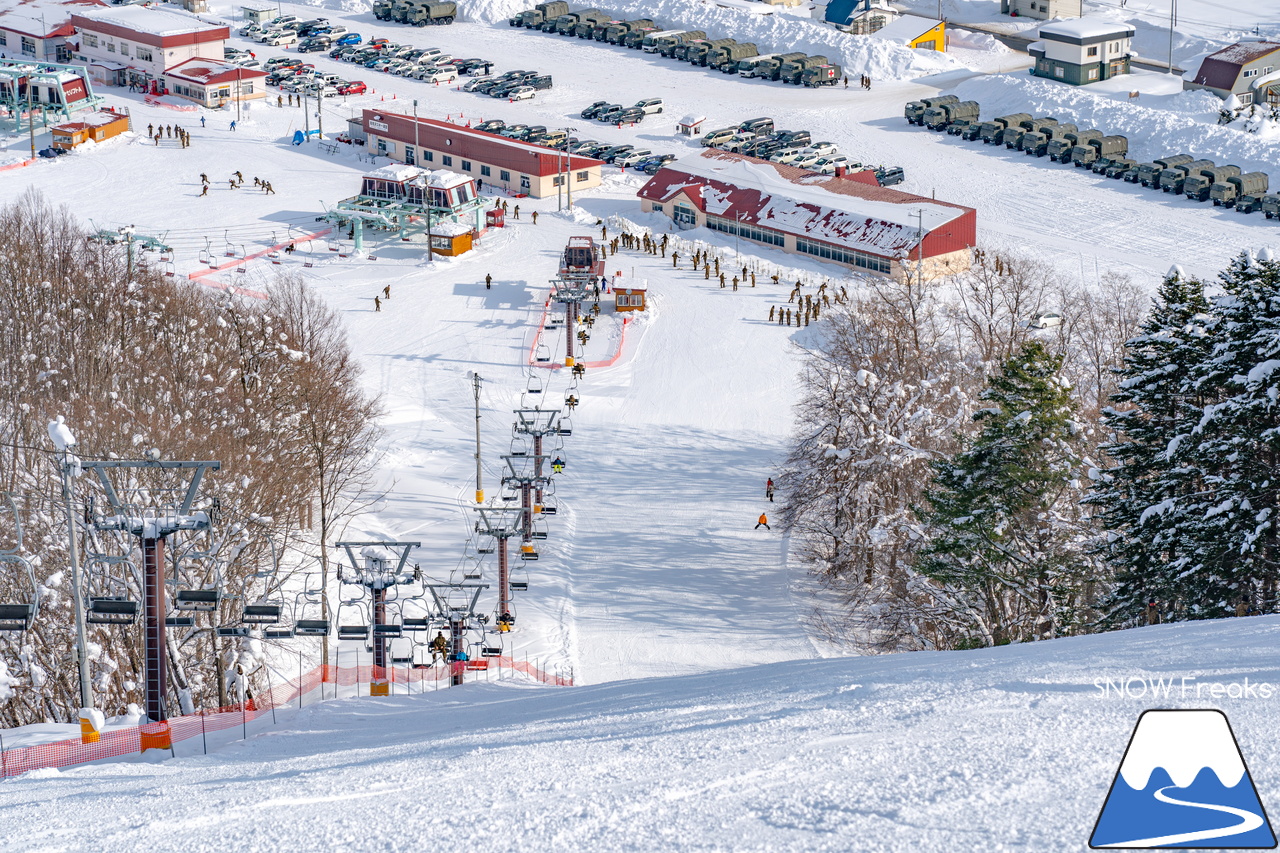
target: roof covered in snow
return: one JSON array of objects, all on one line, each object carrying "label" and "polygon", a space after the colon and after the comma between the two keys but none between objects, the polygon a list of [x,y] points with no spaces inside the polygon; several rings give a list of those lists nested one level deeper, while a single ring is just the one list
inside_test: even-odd
[{"label": "roof covered in snow", "polygon": [[440,189],[447,189],[473,182],[472,178],[464,174],[448,170],[429,170],[417,166],[399,163],[392,163],[365,174],[366,178],[406,183],[416,180],[430,187]]},{"label": "roof covered in snow", "polygon": [[38,38],[65,37],[75,34],[69,23],[69,13],[83,11],[89,8],[106,6],[101,0],[20,0],[0,4],[0,28]]},{"label": "roof covered in snow", "polygon": [[1039,37],[1050,40],[1083,43],[1118,38],[1132,38],[1137,31],[1130,24],[1105,21],[1095,18],[1083,17],[1081,18],[1053,22],[1039,26]]},{"label": "roof covered in snow", "polygon": [[940,20],[903,15],[897,18],[879,30],[870,34],[874,37],[898,43],[908,43],[918,38],[942,23]]},{"label": "roof covered in snow", "polygon": [[225,30],[224,26],[207,24],[192,16],[159,8],[131,5],[127,6],[77,9],[75,17],[94,22],[119,26],[135,32],[158,36],[168,36]]},{"label": "roof covered in snow", "polygon": [[919,229],[929,233],[973,211],[968,207],[929,199],[845,178],[820,175],[759,159],[708,149],[696,155],[675,161],[662,169],[639,191],[639,197],[663,203],[681,192],[704,212],[887,257],[897,257],[919,244]]},{"label": "roof covered in snow", "polygon": [[107,110],[102,110],[85,115],[77,116],[77,121],[58,125],[53,128],[55,132],[60,131],[66,133],[76,132],[92,128],[105,126],[120,120],[127,120],[126,116]]},{"label": "roof covered in snow", "polygon": [[232,82],[238,80],[249,80],[267,77],[266,72],[253,69],[248,69],[225,60],[197,57],[185,61],[165,71],[165,75],[206,86]]},{"label": "roof covered in snow", "polygon": [[1254,61],[1265,57],[1280,50],[1280,43],[1263,40],[1247,40],[1236,43],[1204,57],[1201,61],[1198,69],[1192,69],[1184,75],[1184,79],[1189,79],[1195,84],[1226,91],[1232,90],[1238,81],[1244,66]]}]

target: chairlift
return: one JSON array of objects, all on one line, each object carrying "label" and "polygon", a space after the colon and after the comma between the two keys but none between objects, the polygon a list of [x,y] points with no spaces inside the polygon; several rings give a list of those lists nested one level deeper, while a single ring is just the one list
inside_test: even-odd
[{"label": "chairlift", "polygon": [[90,528],[90,539],[86,554],[85,569],[88,581],[89,603],[86,612],[86,622],[90,624],[129,625],[136,621],[139,608],[137,600],[130,595],[128,575],[136,576],[136,568],[128,556],[106,554],[98,543],[96,531]]},{"label": "chairlift", "polygon": [[136,621],[138,609],[138,602],[124,597],[97,597],[91,598],[86,614],[86,622],[90,624],[129,625]]},{"label": "chairlift", "polygon": [[307,254],[304,256],[303,265],[306,268],[310,268],[314,266],[313,249],[312,242],[308,241],[305,246]]},{"label": "chairlift", "polygon": [[572,423],[571,418],[567,415],[563,415],[558,419],[557,434],[561,436],[572,436]]},{"label": "chairlift", "polygon": [[537,561],[539,558],[539,554],[535,551],[522,551],[520,556],[522,561],[529,562]]},{"label": "chairlift", "polygon": [[545,344],[539,343],[536,348],[535,353],[535,361],[538,363],[548,363],[551,358],[550,350]]},{"label": "chairlift", "polygon": [[176,271],[174,263],[170,260],[165,262],[165,264],[163,272],[164,276],[171,278],[175,276]]},{"label": "chairlift", "polygon": [[281,640],[294,638],[297,635],[294,627],[290,626],[281,628],[269,628],[264,631],[264,638],[270,640]]},{"label": "chairlift", "polygon": [[365,588],[351,584],[360,590],[360,594],[354,597],[341,599],[338,606],[337,619],[339,640],[368,640],[370,633],[370,621],[369,612],[364,597]]},{"label": "chairlift", "polygon": [[502,648],[499,646],[494,646],[482,645],[481,650],[482,657],[492,657],[501,656],[502,652]]},{"label": "chairlift", "polygon": [[299,636],[329,636],[331,629],[330,619],[325,616],[329,611],[327,595],[322,585],[313,586],[308,582],[313,575],[309,574],[304,579],[303,590],[295,596],[293,610],[295,634]]},{"label": "chairlift", "polygon": [[541,394],[543,390],[543,383],[540,377],[536,374],[532,374],[528,377],[527,392],[531,394]]},{"label": "chairlift", "polygon": [[201,612],[212,612],[216,610],[221,599],[221,591],[215,588],[210,589],[193,589],[179,590],[175,595],[175,608],[179,610]]},{"label": "chairlift", "polygon": [[215,265],[210,251],[208,247],[200,250],[199,255],[199,263],[203,266],[213,267]]},{"label": "chairlift", "polygon": [[247,254],[243,245],[241,245],[240,252],[237,262],[236,273],[242,274],[247,272]]},{"label": "chairlift", "polygon": [[518,581],[509,581],[509,587],[511,591],[528,591],[528,582]]},{"label": "chairlift", "polygon": [[[246,575],[242,584],[239,600],[244,603],[240,620],[243,624],[264,625],[273,625],[279,623],[284,611],[284,603],[282,599],[267,599],[266,594],[276,582],[279,571],[279,558],[274,538],[268,532],[265,537],[270,549],[271,559],[271,569]],[[264,582],[266,589],[263,595],[251,604],[251,586],[255,580]]]},{"label": "chairlift", "polygon": [[231,242],[225,232],[224,234],[224,240],[225,244],[224,253],[226,257],[235,257],[236,255],[235,246]]},{"label": "chairlift", "polygon": [[165,620],[165,627],[177,629],[180,628],[192,628],[195,624],[195,618],[192,616],[167,616]]},{"label": "chairlift", "polygon": [[218,637],[229,637],[244,638],[250,636],[250,627],[242,625],[235,626],[220,626],[216,627],[215,632]]},{"label": "chairlift", "polygon": [[13,565],[24,581],[20,585],[30,592],[26,600],[0,603],[0,631],[26,631],[31,627],[38,611],[39,601],[39,586],[36,581],[33,567],[27,559],[21,556],[23,529],[16,505],[11,495],[6,492],[5,497],[13,513],[16,545],[11,549],[0,551],[0,564],[8,563]]}]

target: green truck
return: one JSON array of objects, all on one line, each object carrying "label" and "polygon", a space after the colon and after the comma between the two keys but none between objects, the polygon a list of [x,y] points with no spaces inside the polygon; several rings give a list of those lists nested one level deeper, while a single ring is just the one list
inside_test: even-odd
[{"label": "green truck", "polygon": [[1269,176],[1263,172],[1251,172],[1240,175],[1228,177],[1225,181],[1219,182],[1212,185],[1209,195],[1215,206],[1224,206],[1229,207],[1236,206],[1244,197],[1263,197],[1269,189]]},{"label": "green truck", "polygon": [[456,18],[457,10],[457,3],[444,0],[416,0],[410,3],[403,22],[416,26],[439,25],[452,24]]}]

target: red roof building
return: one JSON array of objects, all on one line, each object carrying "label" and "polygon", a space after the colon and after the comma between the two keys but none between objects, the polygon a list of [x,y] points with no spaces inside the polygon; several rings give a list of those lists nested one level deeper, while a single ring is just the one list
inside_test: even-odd
[{"label": "red roof building", "polygon": [[49,62],[68,63],[73,59],[75,31],[69,20],[70,10],[77,8],[89,8],[106,6],[101,0],[66,0],[62,2],[32,2],[28,1],[0,4],[0,53],[11,59],[23,58]]},{"label": "red roof building", "polygon": [[230,34],[229,27],[207,24],[190,15],[156,7],[129,5],[77,11],[71,15],[71,24],[81,33],[77,59],[114,72],[108,80],[99,71],[99,79],[109,83],[142,85],[154,90],[161,82],[165,71],[196,57],[222,58],[224,45]]},{"label": "red roof building", "polygon": [[229,101],[258,99],[267,96],[266,72],[245,68],[223,60],[198,57],[186,61],[165,71],[164,80],[166,88],[175,95],[189,99],[208,107],[216,107]]},{"label": "red roof building", "polygon": [[521,142],[447,122],[367,109],[362,113],[367,148],[370,152],[424,168],[452,170],[475,178],[484,186],[499,187],[512,193],[540,197],[554,195],[565,185],[570,192],[598,186],[601,181],[601,160],[569,155],[545,146]]},{"label": "red roof building", "polygon": [[1242,104],[1276,102],[1280,94],[1280,46],[1278,42],[1258,39],[1238,42],[1205,57],[1198,68],[1190,70],[1183,75],[1183,89],[1206,89],[1225,99],[1234,93]]},{"label": "red roof building", "polygon": [[900,279],[918,276],[924,280],[968,270],[976,237],[976,210],[879,186],[872,173],[862,172],[830,177],[755,158],[709,149],[674,162],[660,170],[638,193],[643,211],[663,212],[684,228],[705,227],[768,245]]}]

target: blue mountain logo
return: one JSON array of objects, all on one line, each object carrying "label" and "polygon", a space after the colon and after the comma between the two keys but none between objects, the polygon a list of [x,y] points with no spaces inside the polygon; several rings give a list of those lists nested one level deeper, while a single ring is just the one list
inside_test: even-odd
[{"label": "blue mountain logo", "polygon": [[1089,842],[1093,849],[1127,848],[1274,849],[1278,844],[1226,716],[1218,710],[1148,710],[1140,716]]}]

